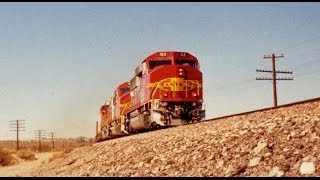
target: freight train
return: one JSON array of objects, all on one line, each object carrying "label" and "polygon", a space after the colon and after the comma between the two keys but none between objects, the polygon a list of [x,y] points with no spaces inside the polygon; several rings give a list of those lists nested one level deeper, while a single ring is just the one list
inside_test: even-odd
[{"label": "freight train", "polygon": [[197,58],[188,52],[170,51],[163,51],[153,53],[144,59],[136,68],[133,76],[130,81],[122,83],[116,88],[112,97],[101,106],[100,111],[100,122],[96,121],[96,141],[98,142],[122,136],[139,133],[145,131],[157,129],[170,126],[177,126],[200,121],[204,119],[205,115],[205,110],[203,104],[203,88],[202,73],[200,69],[200,65]]}]

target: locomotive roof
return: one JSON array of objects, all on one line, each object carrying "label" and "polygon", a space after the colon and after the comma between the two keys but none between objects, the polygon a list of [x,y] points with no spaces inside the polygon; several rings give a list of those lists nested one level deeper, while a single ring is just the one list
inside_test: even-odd
[{"label": "locomotive roof", "polygon": [[105,104],[101,106],[100,110],[106,109],[110,107],[109,106],[108,104]]},{"label": "locomotive roof", "polygon": [[146,57],[144,61],[155,60],[159,60],[168,59],[186,59],[184,60],[192,59],[196,61],[198,61],[197,58],[188,52],[178,51],[158,51]]},{"label": "locomotive roof", "polygon": [[127,88],[125,87],[130,87],[130,86],[129,82],[125,82],[121,84],[115,89]]}]

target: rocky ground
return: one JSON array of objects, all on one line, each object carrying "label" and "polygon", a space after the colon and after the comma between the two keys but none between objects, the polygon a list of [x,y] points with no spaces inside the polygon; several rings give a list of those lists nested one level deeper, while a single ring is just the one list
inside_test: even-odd
[{"label": "rocky ground", "polygon": [[75,150],[63,157],[46,164],[31,174],[35,176],[320,176],[320,101],[308,103],[245,115],[189,125],[129,136],[75,149]]}]

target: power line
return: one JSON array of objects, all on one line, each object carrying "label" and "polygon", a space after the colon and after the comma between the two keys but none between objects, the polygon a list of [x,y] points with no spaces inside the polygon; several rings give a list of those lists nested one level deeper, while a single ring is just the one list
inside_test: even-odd
[{"label": "power line", "polygon": [[16,143],[16,149],[19,150],[19,132],[21,131],[25,131],[25,123],[24,125],[25,120],[11,120],[10,127],[13,128],[11,131],[16,131],[17,138]]},{"label": "power line", "polygon": [[307,76],[308,75],[316,73],[319,73],[319,70],[315,70],[317,71],[312,71],[308,73],[302,74],[296,74],[297,77]]},{"label": "power line", "polygon": [[294,51],[298,54],[295,55],[299,57],[300,56],[305,56],[307,54],[315,53],[319,53],[320,48],[312,48],[314,49],[309,49],[306,51],[301,51],[303,52]]},{"label": "power line", "polygon": [[296,48],[301,45],[305,44],[309,42],[311,42],[315,40],[320,39],[320,36],[316,36],[316,37],[309,39],[304,40],[297,43],[293,45],[282,49],[282,51],[285,51],[290,48]]},{"label": "power line", "polygon": [[[239,81],[235,83],[226,85],[227,86],[217,87],[219,88],[214,88],[215,91],[224,90],[225,88],[232,87],[238,84],[247,84],[252,82],[254,82],[249,79],[247,80]],[[312,64],[320,62],[320,59],[315,59],[317,60],[313,60],[306,62],[305,62],[294,67],[294,69],[298,69],[303,67],[307,65],[312,65]],[[306,76],[312,74],[317,73],[320,71],[318,70],[314,71],[312,71],[308,73],[304,74],[296,74],[295,76],[298,78],[304,76]],[[287,72],[287,74],[292,74],[292,72],[290,71],[275,71],[281,73],[283,72]],[[250,87],[250,89],[253,89],[259,87],[264,87],[265,85],[261,86]],[[293,78],[282,78],[285,79],[291,80]],[[208,98],[207,101],[211,101],[209,100],[213,98],[214,97]],[[268,70],[260,70],[262,71],[271,72]],[[216,97],[221,97],[221,95],[217,96],[213,96]],[[265,79],[268,80],[270,79]],[[243,87],[245,86],[240,86]]]},{"label": "power line", "polygon": [[254,79],[247,79],[245,80],[239,81],[232,83],[222,86],[212,89],[215,91],[222,90],[229,87],[233,87],[235,85],[241,84],[245,84],[254,82]]},{"label": "power line", "polygon": [[[225,85],[212,89],[215,91],[223,90],[227,88],[232,87],[239,84],[244,84],[253,83],[254,81],[255,80],[250,78],[245,80],[239,81]],[[296,67],[292,68],[295,70],[295,69],[303,67],[303,66],[318,62],[320,62],[320,59],[316,59],[318,60],[314,60],[306,62],[296,66]],[[276,73],[283,73],[292,74],[292,72],[290,71],[276,71]],[[260,71],[271,72],[273,71],[264,70],[258,70]]]},{"label": "power line", "polygon": [[[222,90],[229,87],[232,87],[238,84],[245,84],[253,82],[249,79],[247,80],[245,80],[230,84],[226,85],[216,88],[214,88],[214,91],[217,91]],[[318,59],[314,60],[308,61],[298,65],[293,68],[294,70],[299,69],[308,65],[314,64],[315,63],[320,62],[320,59]],[[301,45],[305,44],[309,42],[311,42],[317,39],[320,39],[320,36],[310,39],[304,40],[294,45],[287,48],[283,48],[286,49],[300,46]],[[292,74],[292,72],[290,71],[276,71],[276,73]],[[276,78],[276,80],[293,80],[293,78]],[[319,71],[314,71],[316,72],[313,72],[301,75],[296,75],[299,77],[307,75],[318,72]],[[272,80],[270,79],[264,78],[263,80]],[[260,71],[264,71],[264,70],[257,70]],[[269,70],[268,72],[270,72]]]},{"label": "power line", "polygon": [[54,140],[56,137],[56,132],[50,132],[50,135],[52,143],[52,149],[54,149]]},{"label": "power line", "polygon": [[[252,85],[248,87],[249,86],[238,86],[237,91],[238,96],[240,94],[238,93],[248,92],[246,91],[242,91],[238,92],[241,88],[245,88],[245,87],[249,89],[261,88],[267,86],[268,84],[259,85],[255,84],[255,86],[253,83]],[[230,96],[229,92],[228,94],[224,93],[224,94],[217,95],[217,94],[211,96],[205,99],[207,100],[204,101],[208,102],[212,102],[212,99],[215,99],[223,97],[230,97]],[[255,82],[254,80],[253,82]]]},{"label": "power line", "polygon": [[298,69],[305,66],[320,62],[320,59],[316,59],[314,60],[308,61],[300,64],[292,68],[295,69],[293,70]]},{"label": "power line", "polygon": [[292,71],[276,71],[276,66],[275,62],[276,58],[282,58],[284,57],[283,54],[280,56],[276,56],[273,54],[270,56],[264,56],[264,60],[265,59],[271,58],[272,60],[272,70],[260,70],[258,69],[255,71],[260,72],[265,72],[272,73],[272,78],[261,77],[257,77],[256,80],[272,80],[273,82],[273,93],[274,103],[274,107],[277,107],[277,97],[276,84],[276,80],[293,80],[293,78],[278,78],[276,77],[276,73],[292,74]]},{"label": "power line", "polygon": [[69,138],[69,147],[71,150],[71,146],[72,138]]},{"label": "power line", "polygon": [[45,139],[45,130],[35,130],[35,136],[37,140],[38,138],[39,146],[39,152],[41,152],[41,141],[44,137]]},{"label": "power line", "polygon": [[[252,79],[245,79],[247,80],[239,81],[232,83],[215,88],[214,87],[212,91],[216,91],[225,90],[226,88],[233,87],[239,84],[243,85],[246,84],[252,83],[255,81]],[[294,70],[297,69],[301,68],[307,65],[309,65],[320,62],[320,59],[315,59],[317,60],[312,60],[298,65],[293,68]],[[292,74],[292,71],[276,71],[276,73]],[[282,78],[280,79],[276,79],[279,80],[290,80],[293,78]],[[271,72],[273,71],[267,70],[260,70],[258,71],[265,72]],[[304,76],[310,74],[309,72],[308,74],[302,75],[297,74],[296,76],[299,77]],[[311,72],[311,73],[315,73],[320,71],[313,71],[315,72]],[[266,79],[264,80],[268,80],[270,79]]]}]

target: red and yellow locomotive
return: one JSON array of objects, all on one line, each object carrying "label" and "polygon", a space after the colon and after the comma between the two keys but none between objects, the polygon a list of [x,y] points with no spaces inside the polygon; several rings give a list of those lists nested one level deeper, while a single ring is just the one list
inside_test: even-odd
[{"label": "red and yellow locomotive", "polygon": [[97,141],[108,139],[119,136],[135,133],[149,129],[157,129],[162,127],[180,125],[204,119],[205,113],[203,109],[203,98],[202,75],[199,64],[198,59],[194,56],[187,52],[167,51],[169,52],[157,52],[144,59],[135,70],[134,76],[131,80],[118,86],[111,100],[101,107],[100,111],[101,115],[100,127],[98,127],[98,121],[96,135]]}]

